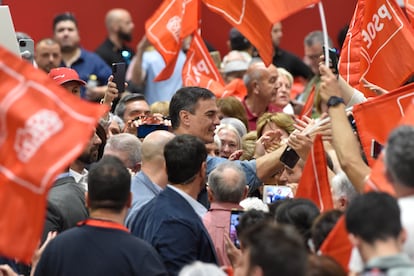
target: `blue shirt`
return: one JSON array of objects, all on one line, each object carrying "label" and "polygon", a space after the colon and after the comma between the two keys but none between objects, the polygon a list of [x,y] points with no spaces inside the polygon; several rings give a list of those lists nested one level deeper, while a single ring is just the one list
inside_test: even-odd
[{"label": "blue shirt", "polygon": [[163,189],[151,181],[147,175],[142,171],[140,171],[132,178],[131,183],[132,200],[132,204],[125,221],[125,225],[129,225],[130,221],[134,214],[138,212],[141,208],[153,198],[159,194]]},{"label": "blue shirt", "polygon": [[163,81],[157,82],[154,81],[155,77],[164,69],[165,63],[162,57],[158,51],[154,50],[144,52],[142,59],[142,70],[146,73],[146,77],[144,95],[149,105],[157,101],[170,101],[172,97],[178,89],[182,87],[182,71],[185,61],[186,57],[184,53],[180,51],[173,73],[169,79]]},{"label": "blue shirt", "polygon": [[[231,162],[237,162],[245,173],[247,184],[249,187],[249,191],[253,191],[257,188],[262,185],[262,181],[257,177],[256,172],[256,160],[248,160],[242,161],[237,160]],[[218,157],[208,156],[207,159],[207,175],[209,175],[212,170],[221,163],[226,162],[229,160],[224,158]]]},{"label": "blue shirt", "polygon": [[[102,86],[107,84],[108,79],[112,72],[110,67],[95,53],[86,50],[81,47],[81,54],[79,58],[72,64],[71,68],[75,70],[79,75],[79,77],[87,83],[89,76],[93,74],[97,76],[98,86]],[[85,96],[86,88],[81,86],[81,97],[84,98]],[[67,67],[62,60],[61,66]]]}]

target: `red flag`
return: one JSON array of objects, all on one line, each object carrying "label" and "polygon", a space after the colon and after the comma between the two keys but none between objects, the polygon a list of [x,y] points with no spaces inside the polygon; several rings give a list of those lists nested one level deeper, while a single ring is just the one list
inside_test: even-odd
[{"label": "red flag", "polygon": [[225,18],[230,24],[236,28],[257,48],[262,59],[267,66],[272,63],[273,49],[271,38],[272,23],[264,11],[265,7],[261,7],[255,0],[233,0],[229,1],[217,0],[203,0],[207,7],[214,12],[219,14]]},{"label": "red flag", "polygon": [[414,63],[410,62],[403,62],[411,59],[414,54],[414,33],[411,26],[402,12],[396,1],[382,0],[359,0],[344,43],[341,53],[339,71],[348,83],[362,91],[367,96],[375,96],[375,94],[367,89],[364,89],[360,81],[362,77],[370,82],[389,90],[395,89],[404,83],[414,71]]},{"label": "red flag", "polygon": [[168,79],[174,71],[176,61],[181,47],[182,39],[193,33],[198,27],[199,0],[165,0],[152,16],[145,22],[146,35],[148,39],[152,44],[161,54],[166,64],[166,66],[155,79],[157,81]]},{"label": "red flag", "polygon": [[345,218],[344,214],[342,216],[328,235],[322,244],[320,250],[321,254],[329,256],[333,258],[343,267],[345,271],[349,271],[348,266],[352,250],[352,245],[348,238],[348,233],[346,229]]},{"label": "red flag", "polygon": [[314,141],[313,146],[304,167],[295,197],[298,198],[307,198],[314,202],[319,208],[321,212],[333,209],[333,203],[330,186],[328,178],[326,156],[321,135],[317,135]]},{"label": "red flag", "polygon": [[414,96],[414,84],[410,84],[383,95],[379,96],[368,101],[354,106],[353,109],[353,114],[361,143],[370,165],[371,165],[375,162],[371,157],[371,145],[373,140],[374,140],[383,145],[384,145],[392,129],[396,127],[398,123],[405,114],[407,109],[411,103]]},{"label": "red flag", "polygon": [[[366,183],[365,188],[365,192],[372,191],[381,191],[386,192],[390,194],[395,195],[395,191],[392,184],[388,180],[385,175],[384,154],[383,152],[374,164],[369,178]],[[411,104],[405,109],[404,116],[400,121],[399,126],[404,124],[409,125],[414,125],[414,101],[411,97]]]},{"label": "red flag", "polygon": [[263,8],[263,10],[272,23],[278,22],[303,9],[312,5],[320,2],[320,0],[284,0],[286,1],[278,0],[279,1],[271,0],[255,0],[259,6]]},{"label": "red flag", "polygon": [[302,109],[299,115],[300,120],[303,116],[306,116],[310,118],[312,115],[313,108],[314,102],[315,90],[315,86],[314,84]]},{"label": "red flag", "polygon": [[217,97],[221,97],[224,90],[224,83],[219,72],[212,59],[200,35],[196,32],[194,32],[192,40],[187,55],[186,61],[183,67],[182,75],[183,81],[183,86],[198,86],[206,88],[212,91]]},{"label": "red flag", "polygon": [[48,190],[58,174],[65,168],[80,154],[92,135],[98,119],[107,110],[105,106],[90,103],[75,97],[59,86],[44,73],[0,47],[0,185],[0,198],[2,213],[0,220],[0,255],[27,263],[30,263],[33,254],[38,244],[44,226],[47,194]]},{"label": "red flag", "polygon": [[414,1],[412,0],[404,0],[405,8],[406,13],[408,17],[411,22],[411,25],[414,26]]}]

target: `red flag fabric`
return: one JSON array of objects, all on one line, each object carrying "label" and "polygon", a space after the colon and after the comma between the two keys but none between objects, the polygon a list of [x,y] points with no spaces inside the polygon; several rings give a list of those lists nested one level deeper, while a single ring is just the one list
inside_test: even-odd
[{"label": "red flag fabric", "polygon": [[234,0],[230,1],[216,0],[203,0],[209,9],[216,13],[221,15],[225,19],[234,27],[240,31],[257,49],[262,59],[267,66],[272,63],[273,49],[271,35],[272,23],[264,11],[266,6],[261,6],[254,0]]},{"label": "red flag fabric", "polygon": [[404,2],[405,6],[405,10],[408,17],[411,22],[411,25],[414,26],[414,0],[405,0]]},{"label": "red flag fabric", "polygon": [[345,222],[345,216],[343,215],[338,221],[335,226],[328,235],[322,244],[320,248],[320,254],[325,255],[332,257],[343,267],[345,271],[349,271],[348,266],[351,255],[352,249],[352,245],[349,240]]},{"label": "red flag fabric", "polygon": [[283,1],[279,0],[280,1],[270,0],[253,0],[257,2],[260,7],[263,7],[263,10],[272,23],[280,21],[299,11],[308,7],[312,5],[320,2],[320,0],[287,0]]},{"label": "red flag fabric", "polygon": [[300,120],[304,115],[310,118],[311,118],[314,104],[315,90],[315,85],[314,85],[311,90],[307,99],[299,115]]},{"label": "red flag fabric", "polygon": [[307,198],[314,202],[319,208],[321,212],[333,209],[333,203],[330,186],[328,178],[326,157],[321,134],[317,135],[314,141],[313,146],[304,167],[301,179],[300,179],[295,198]]},{"label": "red flag fabric", "polygon": [[157,81],[168,79],[174,71],[176,61],[181,47],[182,39],[193,33],[197,28],[198,30],[199,0],[164,0],[163,2],[153,15],[146,21],[145,25],[146,35],[148,39],[162,56],[166,64],[166,66],[155,79]]},{"label": "red flag fabric", "polygon": [[108,109],[104,106],[87,102],[74,96],[59,86],[44,73],[6,50],[0,46],[0,185],[0,198],[2,214],[0,218],[0,256],[6,257],[29,263],[41,237],[45,221],[46,201],[48,190],[58,174],[72,162],[80,154],[92,135],[98,119]]},{"label": "red flag fabric", "polygon": [[383,145],[384,145],[392,129],[395,128],[405,113],[411,103],[414,96],[414,84],[410,84],[383,95],[379,96],[368,101],[354,106],[353,109],[353,114],[361,143],[367,158],[370,165],[374,164],[374,160],[371,156],[371,148],[372,140],[374,140]]},{"label": "red flag fabric", "polygon": [[[392,184],[388,180],[385,175],[384,154],[383,152],[375,162],[369,178],[368,179],[365,186],[365,192],[372,191],[381,191],[386,192],[392,195],[395,195],[395,191]],[[411,97],[411,103],[404,111],[404,115],[400,121],[398,125],[414,125],[414,101]]]},{"label": "red flag fabric", "polygon": [[410,62],[403,62],[411,59],[414,54],[414,33],[412,28],[396,1],[392,0],[359,0],[344,43],[341,53],[339,69],[340,73],[348,83],[362,91],[366,96],[371,97],[376,96],[372,91],[364,88],[360,81],[362,77],[368,81],[388,90],[392,90],[403,84],[410,76],[414,71],[414,63]]},{"label": "red flag fabric", "polygon": [[221,97],[223,93],[224,89],[224,83],[219,72],[212,59],[209,53],[207,48],[198,32],[195,32],[193,35],[192,41],[188,50],[185,64],[184,64],[182,73],[183,85],[186,86],[199,86],[211,90],[217,97]]}]

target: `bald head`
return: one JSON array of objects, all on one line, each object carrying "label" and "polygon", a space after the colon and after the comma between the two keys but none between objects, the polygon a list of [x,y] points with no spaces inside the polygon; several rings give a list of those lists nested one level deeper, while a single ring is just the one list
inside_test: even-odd
[{"label": "bald head", "polygon": [[158,130],[151,133],[146,136],[142,143],[141,151],[141,155],[143,163],[152,161],[157,160],[164,160],[164,146],[171,140],[176,136],[172,133],[164,130]]},{"label": "bald head", "polygon": [[130,14],[127,10],[118,8],[117,9],[113,9],[107,12],[105,19],[105,24],[108,30],[108,31],[115,26],[120,24],[121,21],[126,20],[131,20],[131,18]]},{"label": "bald head", "polygon": [[220,202],[239,203],[245,196],[247,191],[245,174],[241,168],[237,163],[228,161],[220,164],[209,174],[208,178],[209,192],[213,201]]},{"label": "bald head", "polygon": [[266,96],[270,96],[276,92],[274,91],[270,91],[275,89],[276,82],[278,75],[277,68],[272,64],[267,67],[262,61],[260,61],[251,64],[248,69],[243,79],[245,84],[247,88],[248,95],[252,95],[255,91],[259,93],[261,89],[257,84],[262,83],[269,84],[270,86],[266,88]]}]

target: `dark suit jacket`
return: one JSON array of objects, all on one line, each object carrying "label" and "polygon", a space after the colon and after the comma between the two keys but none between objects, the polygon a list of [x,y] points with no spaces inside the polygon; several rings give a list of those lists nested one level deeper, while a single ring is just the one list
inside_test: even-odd
[{"label": "dark suit jacket", "polygon": [[75,182],[75,179],[71,176],[66,176],[56,180],[48,195],[47,214],[42,239],[43,242],[46,238],[49,231],[54,231],[61,232],[74,226],[79,222],[88,218],[88,212],[85,203],[85,194],[83,188]]},{"label": "dark suit jacket", "polygon": [[217,263],[216,259],[215,250],[209,235],[200,218],[195,212],[192,207],[182,196],[172,189],[168,187],[134,215],[131,222],[131,232],[138,237],[143,239],[153,245],[160,255],[170,275],[177,275],[182,267],[196,260],[211,263]]}]

